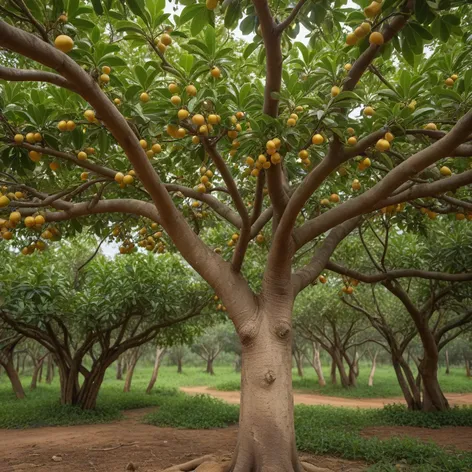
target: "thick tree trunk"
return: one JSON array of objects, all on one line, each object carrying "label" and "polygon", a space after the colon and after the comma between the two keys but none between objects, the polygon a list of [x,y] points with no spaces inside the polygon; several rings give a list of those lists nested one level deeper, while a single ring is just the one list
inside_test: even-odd
[{"label": "thick tree trunk", "polygon": [[18,374],[20,373],[20,354],[17,354],[16,357],[16,367],[15,369]]},{"label": "thick tree trunk", "polygon": [[117,361],[116,364],[116,380],[123,380],[123,362],[121,356],[120,356]]},{"label": "thick tree trunk", "polygon": [[326,383],[323,372],[322,367],[320,356],[320,351],[319,347],[317,343],[313,343],[313,367],[317,375],[319,385],[322,387],[326,386]]},{"label": "thick tree trunk", "polygon": [[156,353],[155,362],[151,378],[148,386],[146,390],[146,394],[150,394],[151,393],[156,381],[158,377],[159,368],[161,363],[162,358],[165,351],[166,350],[159,347],[156,348]]},{"label": "thick tree trunk", "polygon": [[12,356],[7,361],[3,366],[10,381],[14,392],[17,398],[18,399],[22,399],[26,396],[20,379],[18,373],[18,372],[15,368]]},{"label": "thick tree trunk", "polygon": [[113,360],[109,359],[102,363],[98,363],[93,366],[88,376],[84,380],[77,398],[77,404],[84,410],[95,409],[100,389],[108,366],[112,364]]},{"label": "thick tree trunk", "polygon": [[333,385],[337,384],[337,367],[333,357],[332,360],[330,374],[330,380]]},{"label": "thick tree trunk", "polygon": [[446,370],[445,372],[447,376],[448,375],[450,374],[450,369],[449,358],[448,349],[447,351],[446,349],[445,354]]},{"label": "thick tree trunk", "polygon": [[425,346],[423,359],[420,362],[419,367],[419,371],[423,385],[423,411],[443,411],[449,409],[449,405],[440,387],[437,375],[438,371],[438,357],[439,359],[437,348],[430,351],[432,352],[427,351]]},{"label": "thick tree trunk", "polygon": [[79,381],[79,367],[75,361],[71,366],[67,366],[62,359],[58,359],[58,367],[60,380],[61,396],[61,404],[66,405],[76,405],[78,401],[78,395],[80,390]]},{"label": "thick tree trunk", "polygon": [[368,386],[371,387],[373,387],[374,383],[374,379],[376,368],[376,360],[378,353],[376,350],[372,359],[372,364],[368,382]]},{"label": "thick tree trunk", "polygon": [[302,378],[303,378],[304,374],[303,369],[302,356],[295,353],[293,355],[297,368],[297,375]]},{"label": "thick tree trunk", "polygon": [[206,373],[211,375],[215,375],[213,367],[213,363],[214,359],[212,357],[208,357],[207,360],[207,362]]},{"label": "thick tree trunk", "polygon": [[254,340],[244,343],[242,351],[241,401],[239,429],[237,446],[228,472],[302,472],[302,467],[298,459],[295,441],[291,369],[292,364],[291,340],[282,338],[287,334],[285,327],[281,328],[281,338],[277,335],[272,325],[275,313],[265,313],[260,315],[263,319]]},{"label": "thick tree trunk", "polygon": [[351,383],[351,379],[346,372],[345,368],[341,354],[336,351],[333,354],[333,358],[336,364],[337,369],[339,373],[341,384],[344,388],[346,388],[350,387]]},{"label": "thick tree trunk", "polygon": [[183,370],[182,369],[182,360],[183,359],[179,358],[177,360],[177,372],[178,374],[182,374]]},{"label": "thick tree trunk", "polygon": [[421,410],[422,406],[420,392],[416,385],[414,377],[410,367],[406,361],[402,358],[400,353],[396,356],[392,353],[392,362],[397,378],[399,384],[408,407],[411,410]]},{"label": "thick tree trunk", "polygon": [[32,390],[36,389],[37,387],[39,373],[42,368],[43,362],[44,362],[44,358],[37,362],[34,366],[30,388]]},{"label": "thick tree trunk", "polygon": [[46,383],[49,384],[51,384],[54,377],[54,365],[52,353],[48,355],[47,366]]}]

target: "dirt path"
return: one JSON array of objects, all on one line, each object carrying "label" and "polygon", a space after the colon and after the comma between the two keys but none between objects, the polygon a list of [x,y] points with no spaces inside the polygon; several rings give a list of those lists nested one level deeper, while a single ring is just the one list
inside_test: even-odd
[{"label": "dirt path", "polygon": [[[380,408],[387,404],[398,403],[404,403],[403,397],[377,398],[363,399],[335,397],[299,392],[294,392],[294,400],[295,404],[315,405],[328,405],[338,407],[363,408]],[[181,387],[180,390],[188,394],[208,394],[221,399],[229,403],[236,404],[240,403],[240,391],[221,391],[202,386],[196,387]],[[472,394],[445,394],[451,405],[472,405]]]},{"label": "dirt path", "polygon": [[[237,427],[209,430],[184,430],[169,428],[160,428],[140,423],[142,417],[153,409],[142,409],[125,413],[125,420],[107,424],[88,425],[67,427],[51,427],[22,430],[0,430],[0,472],[124,472],[131,461],[138,472],[158,472],[172,465],[182,463],[206,454],[214,454],[221,457],[230,456],[236,444]],[[366,468],[364,463],[326,457],[304,456],[311,462],[332,472],[363,472]],[[60,455],[63,459],[56,463],[51,457]]]}]

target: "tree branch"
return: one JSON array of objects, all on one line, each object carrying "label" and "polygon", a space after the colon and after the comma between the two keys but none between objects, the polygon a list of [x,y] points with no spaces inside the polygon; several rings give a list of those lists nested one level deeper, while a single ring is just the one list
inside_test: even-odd
[{"label": "tree branch", "polygon": [[47,82],[72,91],[77,92],[73,84],[60,75],[44,71],[34,70],[20,69],[8,68],[0,65],[0,79],[16,82],[23,81],[30,81]]},{"label": "tree branch", "polygon": [[291,23],[296,17],[299,12],[306,2],[306,0],[299,0],[287,18],[277,25],[276,29],[279,34],[285,30]]}]

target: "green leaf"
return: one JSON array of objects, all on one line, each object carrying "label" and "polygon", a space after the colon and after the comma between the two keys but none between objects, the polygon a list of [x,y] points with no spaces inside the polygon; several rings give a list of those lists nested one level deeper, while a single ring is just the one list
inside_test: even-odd
[{"label": "green leaf", "polygon": [[241,13],[241,8],[239,0],[231,0],[226,10],[225,14],[224,23],[225,27],[229,29],[233,29],[236,25],[238,20]]},{"label": "green leaf", "polygon": [[208,23],[208,16],[206,12],[206,11],[202,14],[198,15],[193,18],[190,29],[192,35],[195,36],[199,34],[205,27]]},{"label": "green leaf", "polygon": [[91,0],[93,8],[96,14],[99,16],[103,15],[103,8],[101,2],[101,0]]},{"label": "green leaf", "polygon": [[248,44],[243,53],[243,58],[246,59],[258,48],[261,43],[260,40],[259,42],[255,42]]},{"label": "green leaf", "polygon": [[216,45],[215,31],[214,27],[210,26],[207,26],[205,30],[205,42],[211,57],[214,57],[215,53],[215,43]]},{"label": "green leaf", "polygon": [[126,2],[133,13],[138,16],[148,25],[149,25],[148,18],[145,11],[144,1],[142,0],[126,0]]}]

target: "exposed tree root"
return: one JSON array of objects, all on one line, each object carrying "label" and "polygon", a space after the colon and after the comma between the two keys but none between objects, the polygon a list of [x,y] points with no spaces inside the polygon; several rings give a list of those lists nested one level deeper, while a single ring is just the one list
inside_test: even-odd
[{"label": "exposed tree root", "polygon": [[[165,469],[163,472],[226,472],[230,464],[229,459],[225,458],[223,460],[212,455],[207,455],[188,462]],[[331,469],[318,467],[303,460],[301,463],[305,472],[333,472]]]}]

